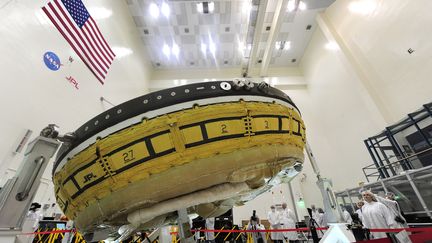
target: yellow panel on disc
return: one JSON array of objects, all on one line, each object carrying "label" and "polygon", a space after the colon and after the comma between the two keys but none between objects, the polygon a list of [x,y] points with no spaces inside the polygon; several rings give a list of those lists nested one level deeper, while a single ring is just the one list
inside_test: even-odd
[{"label": "yellow panel on disc", "polygon": [[72,181],[73,180],[68,180],[64,185],[64,189],[69,195],[73,195],[78,192],[78,188],[76,187]]},{"label": "yellow panel on disc", "polygon": [[80,187],[82,188],[88,184],[93,182],[98,179],[102,177],[106,174],[100,164],[96,161],[94,164],[77,173],[74,177]]},{"label": "yellow panel on disc", "polygon": [[189,127],[187,128],[181,129],[181,132],[185,139],[185,143],[188,144],[189,144],[202,141],[203,139],[202,130],[201,132],[201,128],[198,124],[198,126]]},{"label": "yellow panel on disc", "polygon": [[127,148],[119,151],[110,156],[111,162],[111,164],[115,170],[119,169],[125,166],[138,160],[140,160],[149,156],[149,153],[146,145],[144,141],[142,141]]},{"label": "yellow panel on disc", "polygon": [[166,151],[174,148],[174,145],[172,141],[171,137],[169,133],[167,133],[151,138],[151,142],[153,146],[155,153],[158,153]]},{"label": "yellow panel on disc", "polygon": [[289,131],[289,118],[282,118],[282,126],[281,130],[284,131]]},{"label": "yellow panel on disc", "polygon": [[209,139],[220,137],[245,133],[245,126],[243,120],[237,119],[239,120],[226,120],[208,123],[206,124],[205,125]]},{"label": "yellow panel on disc", "polygon": [[279,123],[278,118],[274,117],[261,117],[257,118],[254,118],[253,120],[254,122],[255,132],[280,130],[279,129]]}]

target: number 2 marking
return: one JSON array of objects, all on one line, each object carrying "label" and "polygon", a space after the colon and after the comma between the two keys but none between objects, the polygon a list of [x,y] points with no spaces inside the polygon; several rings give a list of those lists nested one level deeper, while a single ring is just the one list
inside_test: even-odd
[{"label": "number 2 marking", "polygon": [[228,127],[224,124],[222,124],[221,127],[221,133],[224,134],[229,132],[225,129]]}]

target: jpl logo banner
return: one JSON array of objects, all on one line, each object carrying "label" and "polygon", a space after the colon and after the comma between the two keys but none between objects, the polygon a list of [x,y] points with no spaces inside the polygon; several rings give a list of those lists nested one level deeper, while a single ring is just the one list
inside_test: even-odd
[{"label": "jpl logo banner", "polygon": [[60,69],[61,63],[59,57],[54,53],[49,51],[45,53],[43,57],[45,65],[51,70],[56,71],[59,69]]}]

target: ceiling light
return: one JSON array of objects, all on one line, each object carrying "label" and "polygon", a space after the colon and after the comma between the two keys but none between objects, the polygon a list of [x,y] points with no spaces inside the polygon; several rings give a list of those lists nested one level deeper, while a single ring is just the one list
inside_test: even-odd
[{"label": "ceiling light", "polygon": [[329,42],[325,45],[325,47],[326,49],[331,50],[339,50],[339,47],[337,43],[333,41]]},{"label": "ceiling light", "polygon": [[367,15],[370,14],[376,9],[377,5],[376,1],[374,0],[358,0],[360,1],[355,1],[350,3],[348,7],[350,11],[354,13],[358,13],[363,15]]},{"label": "ceiling light", "polygon": [[299,7],[299,10],[303,11],[307,9],[307,7],[306,3],[305,3],[302,1],[300,1],[299,4],[298,9]]},{"label": "ceiling light", "polygon": [[129,55],[133,53],[133,51],[129,48],[114,46],[113,45],[112,49],[114,53],[115,53],[117,58],[121,58]]},{"label": "ceiling light", "polygon": [[89,14],[90,13],[93,18],[98,20],[101,19],[105,19],[111,16],[112,14],[112,10],[102,7],[92,7],[88,8],[88,10]]},{"label": "ceiling light", "polygon": [[215,56],[216,48],[215,44],[214,44],[211,40],[209,44],[209,49],[213,56]]},{"label": "ceiling light", "polygon": [[214,10],[214,2],[209,2],[208,5],[208,10],[211,14]]},{"label": "ceiling light", "polygon": [[199,2],[201,3],[197,3],[197,12],[205,14],[212,13],[214,11],[215,7],[214,2]]},{"label": "ceiling light", "polygon": [[201,43],[201,50],[205,55],[207,51],[207,45],[205,43]]},{"label": "ceiling light", "polygon": [[245,50],[245,46],[243,42],[241,42],[239,43],[239,47],[238,47],[240,52],[243,52]]},{"label": "ceiling light", "polygon": [[288,12],[292,12],[296,10],[300,10],[302,11],[307,9],[307,6],[305,2],[301,1],[298,2],[298,5],[296,5],[296,0],[289,0],[288,5],[287,3],[287,8]]},{"label": "ceiling light", "polygon": [[251,2],[250,1],[246,1],[243,3],[242,10],[244,14],[249,14],[252,8]]},{"label": "ceiling light", "polygon": [[203,13],[203,3],[197,3],[197,12],[202,13]]},{"label": "ceiling light", "polygon": [[290,12],[294,11],[296,7],[295,4],[295,0],[289,0],[288,5],[287,3],[287,8],[288,12]]},{"label": "ceiling light", "polygon": [[275,47],[278,51],[279,50],[283,49],[282,44],[282,42],[280,41],[276,41],[275,43]]},{"label": "ceiling light", "polygon": [[170,14],[170,8],[164,1],[161,6],[161,11],[164,16],[168,18]]},{"label": "ceiling light", "polygon": [[289,50],[291,47],[291,42],[287,41],[276,41],[275,44],[275,49],[280,50]]},{"label": "ceiling light", "polygon": [[171,52],[169,46],[166,44],[165,43],[162,50],[164,55],[168,57],[169,57]]},{"label": "ceiling light", "polygon": [[179,54],[179,46],[175,43],[173,43],[172,50],[172,54],[176,56],[177,58]]},{"label": "ceiling light", "polygon": [[149,8],[149,12],[152,17],[155,18],[159,17],[159,13],[160,13],[158,6],[154,3],[151,3]]}]

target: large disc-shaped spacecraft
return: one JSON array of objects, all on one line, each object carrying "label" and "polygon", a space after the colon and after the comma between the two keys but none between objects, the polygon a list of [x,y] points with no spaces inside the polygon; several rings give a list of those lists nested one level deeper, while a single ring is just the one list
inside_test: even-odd
[{"label": "large disc-shaped spacecraft", "polygon": [[133,225],[137,228],[148,228],[163,224],[175,219],[175,211],[182,208],[207,218],[220,215],[235,205],[241,205],[277,184],[291,179],[302,169],[305,129],[299,110],[285,93],[264,83],[237,80],[200,83],[176,87],[151,93],[126,102],[104,112],[87,122],[75,131],[75,139],[72,143],[63,145],[58,155],[53,171],[56,198],[65,215],[74,220],[78,229],[85,233],[94,232],[101,228]]}]

